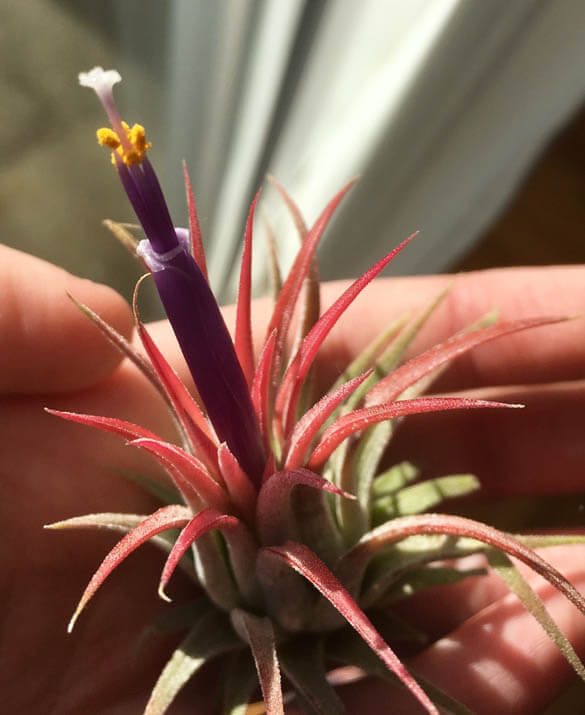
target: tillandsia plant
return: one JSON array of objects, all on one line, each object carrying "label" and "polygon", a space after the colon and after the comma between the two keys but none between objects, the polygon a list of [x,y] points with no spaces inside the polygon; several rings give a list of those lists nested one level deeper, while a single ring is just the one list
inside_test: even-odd
[{"label": "tillandsia plant", "polygon": [[[415,319],[395,321],[349,365],[324,395],[314,396],[316,359],[320,346],[349,305],[410,241],[411,236],[356,280],[320,315],[316,245],[350,185],[338,192],[309,230],[292,198],[274,181],[293,218],[301,240],[299,251],[286,280],[281,281],[274,261],[275,304],[258,359],[254,355],[251,307],[252,234],[256,195],[246,225],[233,342],[209,285],[198,220],[189,176],[184,169],[190,229],[175,229],[147,152],[149,147],[143,126],[122,122],[112,95],[120,74],[96,68],[79,76],[82,85],[95,89],[112,126],[97,132],[99,143],[112,149],[112,161],[147,238],[138,243],[120,224],[114,227],[150,272],[197,389],[191,395],[157,347],[135,309],[136,329],[146,355],[138,351],[87,306],[80,306],[101,331],[131,360],[161,394],[176,425],[177,443],[169,442],[143,427],[114,418],[48,410],[65,419],[111,432],[155,458],[171,477],[167,487],[142,480],[161,497],[162,506],[151,515],[104,513],[76,517],[50,525],[53,529],[96,527],[126,532],[93,575],[69,624],[69,631],[105,579],[133,551],[149,540],[167,553],[158,591],[164,600],[170,578],[178,566],[193,579],[198,600],[185,611],[178,607],[176,623],[188,631],[154,686],[145,713],[164,713],[184,685],[205,662],[222,656],[231,669],[217,703],[227,713],[243,713],[259,683],[266,713],[283,713],[287,693],[311,713],[343,713],[331,673],[336,666],[353,665],[403,686],[429,713],[465,711],[465,707],[406,668],[396,652],[402,641],[421,637],[392,613],[394,603],[425,588],[479,574],[458,564],[458,557],[484,552],[488,562],[526,606],[584,680],[585,670],[575,651],[509,557],[524,562],[585,613],[585,598],[533,548],[579,537],[512,535],[462,516],[428,512],[446,499],[466,495],[479,488],[473,475],[454,474],[421,481],[413,464],[403,463],[386,468],[383,457],[399,421],[412,414],[463,409],[508,409],[520,406],[465,397],[421,396],[452,360],[479,345],[511,333],[560,321],[564,318],[538,318],[496,323],[490,316],[412,359],[404,360],[409,345],[442,297]],[[393,712],[390,701],[380,711]]]}]

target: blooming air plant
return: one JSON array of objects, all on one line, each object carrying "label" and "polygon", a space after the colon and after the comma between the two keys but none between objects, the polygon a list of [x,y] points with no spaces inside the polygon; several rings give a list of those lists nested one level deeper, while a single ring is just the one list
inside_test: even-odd
[{"label": "blooming air plant", "polygon": [[105,336],[125,354],[161,393],[176,425],[177,443],[168,442],[144,427],[114,418],[48,410],[59,417],[113,433],[152,456],[167,472],[173,485],[157,491],[164,504],[152,514],[88,514],[49,525],[54,529],[85,527],[108,528],[125,534],[94,573],[69,624],[69,632],[99,587],[130,553],[149,540],[167,554],[158,589],[163,600],[171,577],[178,566],[193,578],[196,600],[186,613],[178,607],[175,625],[188,631],[154,685],[145,713],[164,713],[184,685],[205,662],[222,657],[231,669],[217,703],[228,714],[244,713],[260,686],[264,710],[271,715],[283,713],[287,698],[294,698],[310,713],[344,713],[334,686],[341,667],[351,665],[405,687],[427,712],[467,712],[463,705],[407,669],[395,651],[405,639],[421,636],[391,613],[393,604],[411,593],[479,573],[457,565],[458,557],[484,552],[490,565],[526,606],[584,680],[585,667],[510,557],[527,564],[585,613],[585,598],[533,548],[579,537],[512,535],[462,516],[428,512],[445,499],[468,494],[479,487],[473,475],[447,475],[420,482],[410,462],[382,468],[384,454],[399,421],[411,414],[466,409],[508,409],[520,406],[467,398],[422,396],[434,379],[456,358],[479,345],[511,333],[556,322],[563,318],[539,318],[497,323],[487,318],[411,359],[403,359],[409,345],[442,296],[419,317],[395,322],[357,357],[323,396],[313,397],[318,349],[346,309],[409,242],[409,237],[355,281],[320,315],[316,245],[350,185],[339,191],[309,230],[290,196],[276,183],[300,235],[300,249],[285,281],[278,278],[273,313],[257,360],[252,343],[251,290],[252,230],[257,194],[246,223],[233,342],[209,285],[197,215],[188,173],[185,168],[190,230],[175,229],[148,154],[144,127],[123,123],[113,100],[113,85],[121,80],[118,73],[97,68],[80,75],[80,83],[96,91],[112,127],[97,131],[99,143],[112,149],[112,161],[147,238],[137,243],[118,225],[137,257],[148,267],[198,392],[192,396],[156,346],[135,310],[136,328],[145,353],[139,352],[86,306],[80,306]]}]

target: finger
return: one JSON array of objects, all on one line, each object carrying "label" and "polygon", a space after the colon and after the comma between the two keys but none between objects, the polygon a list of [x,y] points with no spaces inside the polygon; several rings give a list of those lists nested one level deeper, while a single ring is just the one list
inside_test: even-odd
[{"label": "finger", "polygon": [[2,348],[0,352],[0,391],[7,393],[46,393],[79,389],[96,383],[110,373],[121,359],[120,353],[108,343],[97,329],[68,298],[67,291],[79,302],[86,303],[127,338],[132,332],[132,321],[130,311],[124,300],[112,289],[71,275],[65,271],[41,260],[4,246],[0,246],[0,262],[2,277],[0,288],[0,333],[2,337]]},{"label": "finger", "polygon": [[539,495],[583,490],[583,475],[585,468],[585,451],[580,427],[585,397],[585,381],[553,385],[480,391],[481,397],[525,404],[523,410],[465,410],[408,417],[400,426],[388,453],[388,463],[395,463],[408,459],[421,466],[424,477],[466,472],[475,474],[480,480],[483,496]]},{"label": "finger", "polygon": [[[493,712],[503,713],[540,712],[562,692],[574,676],[572,669],[538,624],[513,595],[509,594],[496,575],[473,578],[452,586],[433,589],[409,600],[416,608],[400,610],[417,627],[426,629],[431,633],[453,628],[447,635],[407,663],[413,672],[422,676],[478,713]],[[341,689],[342,697],[349,712],[358,711],[366,715],[379,713],[384,703],[398,712],[420,712],[406,693],[378,680],[367,679]],[[568,601],[540,578],[520,565],[523,574],[544,601],[551,614],[582,657],[585,650],[585,619]],[[582,547],[569,546],[539,551],[565,573],[581,592],[585,586],[585,569],[580,558]]]},{"label": "finger", "polygon": [[[506,597],[510,592],[507,586],[497,573],[489,568],[483,554],[476,554],[457,561],[457,568],[463,569],[488,568],[487,573],[483,575],[469,577],[456,583],[427,589],[396,603],[394,611],[414,627],[427,635],[429,642],[438,641],[492,604]],[[581,544],[570,544],[545,548],[535,549],[539,555],[572,581],[580,577],[583,570],[580,564],[585,554],[585,547]],[[524,564],[516,562],[516,566],[533,589],[544,588],[545,580]],[[430,603],[434,604],[432,608],[428,608]]]},{"label": "finger", "polygon": [[[449,689],[450,694],[459,699],[475,712],[496,712],[500,713],[539,712],[563,691],[573,677],[573,672],[557,648],[513,596],[500,599],[466,622],[446,638],[439,641],[413,660],[411,666],[440,687]],[[581,613],[550,585],[536,589],[548,610],[582,657],[585,650],[585,621]],[[585,571],[581,569],[572,574],[575,585],[582,590],[585,586]]]}]

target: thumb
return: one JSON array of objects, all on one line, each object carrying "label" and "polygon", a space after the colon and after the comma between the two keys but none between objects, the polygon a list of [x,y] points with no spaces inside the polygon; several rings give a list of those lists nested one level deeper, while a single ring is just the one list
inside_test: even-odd
[{"label": "thumb", "polygon": [[42,260],[4,246],[0,246],[0,392],[7,394],[50,393],[77,390],[91,386],[110,374],[122,358],[118,350],[108,343],[101,333],[72,302],[66,294],[70,293],[79,302],[87,304],[124,336],[129,337],[132,331],[132,317],[129,307],[122,297],[109,287],[76,277]]}]

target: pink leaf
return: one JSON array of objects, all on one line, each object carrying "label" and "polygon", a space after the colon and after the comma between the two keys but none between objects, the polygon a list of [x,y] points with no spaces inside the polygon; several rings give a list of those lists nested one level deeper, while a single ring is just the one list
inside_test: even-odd
[{"label": "pink leaf", "polygon": [[161,532],[170,529],[183,527],[189,520],[191,513],[189,509],[183,506],[171,505],[162,508],[146,518],[143,522],[119,541],[109,553],[93,576],[84,592],[68,627],[68,632],[71,632],[79,615],[93,595],[113,570],[131,553],[144,542]]},{"label": "pink leaf", "polygon": [[270,436],[272,415],[271,411],[273,387],[272,379],[273,373],[273,366],[277,331],[274,329],[270,334],[266,341],[259,358],[258,365],[254,377],[251,393],[252,400],[257,417],[265,448],[269,453],[270,441]]},{"label": "pink leaf", "polygon": [[166,402],[169,403],[169,399],[157,375],[152,366],[139,351],[135,349],[131,343],[111,326],[100,316],[87,306],[77,301],[73,296],[68,293],[67,295],[78,308],[91,320],[107,339],[121,351],[139,370],[149,381],[153,386],[161,395]]},{"label": "pink leaf", "polygon": [[304,280],[310,267],[317,245],[335,210],[345,194],[356,183],[354,179],[346,185],[328,204],[307,235],[299,251],[278,298],[273,313],[267,332],[267,337],[276,329],[275,369],[279,369],[282,361],[285,342],[296,302]]},{"label": "pink leaf", "polygon": [[325,422],[338,406],[361,384],[374,372],[370,370],[363,374],[345,383],[338,388],[327,394],[309,410],[302,417],[296,425],[290,437],[288,449],[285,447],[285,469],[289,470],[301,466],[309,446]]},{"label": "pink leaf", "polygon": [[[141,448],[153,455],[168,472],[179,489],[186,499],[190,501],[190,495],[194,491],[198,497],[204,501],[206,505],[214,507],[221,511],[229,510],[230,502],[225,491],[210,475],[203,463],[174,444],[157,439],[142,438],[131,441],[130,445]],[[191,503],[198,511],[198,504]]]},{"label": "pink leaf", "polygon": [[226,443],[222,443],[218,449],[218,459],[220,471],[228,492],[233,503],[241,513],[248,523],[252,523],[254,518],[257,493],[250,479],[245,473],[229,449]]},{"label": "pink leaf", "polygon": [[251,386],[254,372],[254,357],[252,335],[251,312],[251,281],[252,259],[252,238],[254,214],[261,190],[258,190],[252,202],[246,224],[244,245],[241,268],[237,304],[235,335],[235,348],[237,356],[249,386]]},{"label": "pink leaf", "polygon": [[65,411],[61,411],[45,408],[46,412],[60,418],[113,433],[127,440],[134,440],[140,438],[146,438],[155,440],[159,439],[157,435],[147,429],[129,422],[114,418],[76,413]]},{"label": "pink leaf", "polygon": [[439,712],[393,651],[384,641],[367,617],[343,586],[319,558],[306,546],[288,541],[284,546],[277,547],[271,546],[261,549],[262,558],[267,556],[283,562],[306,578],[341,614],[386,665],[431,714],[439,715]]},{"label": "pink leaf", "polygon": [[284,423],[285,434],[291,429],[294,419],[300,391],[305,378],[321,345],[331,330],[345,311],[363,290],[403,249],[418,233],[414,233],[391,251],[349,286],[317,322],[303,341],[295,359],[299,364],[296,372],[289,367],[283,380],[281,388],[277,397],[276,411],[285,413]]},{"label": "pink leaf", "polygon": [[206,465],[212,474],[217,475],[216,443],[206,419],[201,410],[187,389],[161,353],[143,324],[137,320],[137,329],[143,345],[163,385],[181,423],[197,455]]},{"label": "pink leaf", "polygon": [[274,631],[270,619],[258,617],[239,609],[234,609],[231,614],[234,627],[249,644],[253,655],[263,696],[266,715],[284,715],[284,706],[282,696],[280,670],[277,655]]},{"label": "pink leaf", "polygon": [[176,567],[187,550],[199,536],[213,529],[220,528],[227,528],[235,526],[238,522],[235,517],[223,514],[212,508],[206,508],[194,516],[183,529],[174,544],[164,566],[159,585],[158,593],[166,601],[172,600],[166,596],[164,590]]},{"label": "pink leaf", "polygon": [[304,468],[299,468],[293,470],[277,472],[264,482],[258,495],[257,508],[257,526],[261,539],[265,544],[282,543],[290,532],[290,499],[292,490],[299,485],[315,488],[349,498],[354,497],[346,493],[319,475]]},{"label": "pink leaf", "polygon": [[366,406],[388,402],[395,399],[407,388],[426,375],[445,363],[484,343],[505,335],[522,330],[552,324],[566,320],[566,317],[545,317],[543,318],[532,318],[500,323],[481,330],[454,336],[410,360],[377,383],[368,394],[366,398]]},{"label": "pink leaf", "polygon": [[192,255],[207,281],[208,277],[205,255],[197,212],[195,200],[189,175],[186,163],[187,162],[183,161],[183,172],[189,216],[189,229],[192,251]]},{"label": "pink leaf", "polygon": [[435,398],[430,397],[408,400],[403,400],[359,409],[340,417],[326,429],[307,462],[307,466],[311,469],[315,469],[321,466],[341,442],[349,436],[374,424],[387,420],[414,414],[455,409],[486,408],[511,408],[522,407],[519,405],[465,398]]},{"label": "pink leaf", "polygon": [[585,615],[585,600],[563,575],[534,551],[509,535],[485,524],[460,516],[437,514],[420,514],[390,520],[363,537],[357,545],[343,557],[338,566],[337,573],[343,579],[343,574],[354,575],[356,571],[362,569],[367,562],[379,549],[413,535],[426,534],[438,534],[472,538],[505,552],[523,562],[547,580],[554,586]]}]

